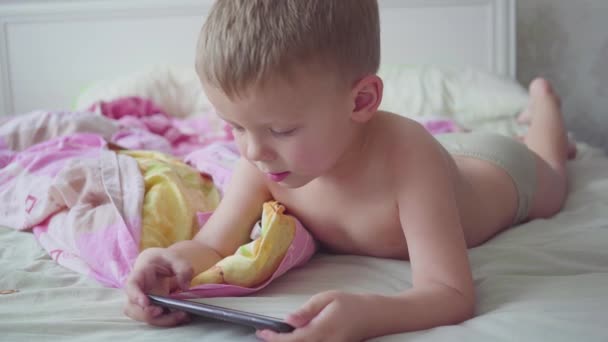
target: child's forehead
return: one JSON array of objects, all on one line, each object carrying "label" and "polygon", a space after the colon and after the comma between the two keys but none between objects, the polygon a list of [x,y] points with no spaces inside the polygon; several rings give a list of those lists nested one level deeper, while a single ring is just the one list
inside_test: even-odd
[{"label": "child's forehead", "polygon": [[244,121],[253,121],[257,124],[271,124],[291,121],[299,116],[298,114],[307,110],[305,105],[309,104],[296,94],[288,95],[284,89],[279,93],[275,93],[264,91],[256,91],[253,89],[235,96],[229,97],[225,94],[221,93],[211,99],[218,115],[228,122],[237,123]]},{"label": "child's forehead", "polygon": [[341,93],[347,93],[343,90],[351,90],[344,86],[341,90],[332,82],[322,76],[314,75],[300,75],[299,77],[287,79],[277,78],[251,84],[237,92],[230,94],[216,88],[216,93],[230,103],[251,106],[271,107],[282,106],[299,106],[316,102],[323,101],[323,98],[337,96]]},{"label": "child's forehead", "polygon": [[244,87],[235,93],[229,94],[218,86],[203,82],[204,87],[218,114],[226,120],[237,124],[246,121],[253,121],[257,124],[270,124],[303,120],[313,112],[324,112],[338,102],[343,103],[342,95],[348,95],[351,89],[343,81],[341,90],[336,83],[336,76],[327,71],[323,72],[304,72],[313,70],[304,67],[298,72],[294,72],[288,77],[279,74],[264,81],[252,83]]},{"label": "child's forehead", "polygon": [[338,76],[334,73],[326,71],[322,72],[317,70],[302,68],[301,70],[288,73],[273,75],[259,82],[250,85],[250,88],[255,92],[262,92],[266,91],[275,92],[279,91],[287,93],[300,92],[338,86]]},{"label": "child's forehead", "polygon": [[277,93],[282,98],[290,98],[305,94],[321,96],[329,92],[338,94],[347,92],[351,90],[353,83],[341,72],[339,67],[330,63],[315,60],[301,61],[293,61],[287,65],[280,66],[273,70],[267,70],[252,78],[235,78],[228,75],[236,76],[228,72],[220,73],[227,76],[221,79],[201,79],[203,84],[217,89],[223,96],[233,100],[239,100],[252,96],[266,96],[277,99]]},{"label": "child's forehead", "polygon": [[289,67],[285,67],[275,72],[270,71],[266,73],[264,77],[258,81],[255,81],[247,86],[253,89],[262,90],[266,88],[273,90],[280,89],[287,92],[294,91],[302,91],[306,89],[335,88],[341,88],[349,86],[349,82],[345,82],[345,78],[338,68],[326,63],[314,62],[308,62],[306,63],[295,63]]}]

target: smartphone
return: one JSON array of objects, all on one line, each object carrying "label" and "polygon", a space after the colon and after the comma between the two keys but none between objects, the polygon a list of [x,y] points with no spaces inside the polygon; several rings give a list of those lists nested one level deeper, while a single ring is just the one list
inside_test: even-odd
[{"label": "smartphone", "polygon": [[259,330],[268,329],[278,332],[290,332],[294,330],[294,327],[277,318],[262,315],[213,305],[195,302],[187,300],[183,300],[153,295],[148,295],[152,303],[159,306],[186,312],[203,317],[220,320],[232,323],[249,326]]}]

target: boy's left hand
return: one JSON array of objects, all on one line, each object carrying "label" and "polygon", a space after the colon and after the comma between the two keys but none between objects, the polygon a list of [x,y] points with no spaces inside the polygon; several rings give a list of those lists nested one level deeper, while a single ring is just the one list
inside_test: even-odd
[{"label": "boy's left hand", "polygon": [[327,291],[314,296],[299,310],[287,316],[286,321],[297,329],[290,333],[279,333],[269,330],[260,330],[255,334],[263,340],[269,342],[296,341],[358,341],[364,338],[362,327],[368,326],[367,322],[364,322],[365,316],[370,316],[366,312],[364,296],[337,291]]}]

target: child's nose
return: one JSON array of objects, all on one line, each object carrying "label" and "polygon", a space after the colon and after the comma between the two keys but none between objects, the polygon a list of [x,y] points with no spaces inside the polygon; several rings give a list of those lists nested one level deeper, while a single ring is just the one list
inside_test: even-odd
[{"label": "child's nose", "polygon": [[246,151],[246,155],[249,160],[256,161],[267,161],[272,159],[272,154],[270,150],[261,142],[254,139],[250,139],[247,143]]}]

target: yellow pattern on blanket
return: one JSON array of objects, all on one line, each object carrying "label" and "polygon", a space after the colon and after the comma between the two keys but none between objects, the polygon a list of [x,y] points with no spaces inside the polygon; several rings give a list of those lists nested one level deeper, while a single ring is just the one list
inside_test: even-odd
[{"label": "yellow pattern on blanket", "polygon": [[137,151],[127,150],[120,153],[133,157],[137,162],[144,178],[145,192],[143,203],[142,224],[140,251],[152,247],[167,247],[174,243],[191,238],[196,234],[199,228],[197,212],[206,212],[213,211],[217,206],[220,200],[220,194],[210,178],[206,178],[195,169],[176,159],[161,153],[149,151]]},{"label": "yellow pattern on blanket", "polygon": [[285,208],[277,202],[273,201],[264,203],[261,224],[261,235],[253,241],[240,247],[234,254],[223,259],[207,270],[201,273],[192,280],[191,286],[211,283],[236,285],[246,287],[253,287],[262,283],[270,277],[279,266],[283,258],[295,236],[296,230],[296,223],[294,218],[284,213]]},{"label": "yellow pattern on blanket", "polygon": [[[135,159],[143,176],[145,188],[142,210],[142,228],[140,246],[140,251],[152,247],[167,247],[177,242],[193,238],[199,228],[197,212],[209,212],[215,210],[220,200],[220,194],[212,180],[201,175],[197,170],[170,156],[158,152],[125,150],[119,152]],[[223,259],[207,270],[196,276],[192,281],[192,286],[214,283],[219,284],[228,284],[246,287],[253,287],[267,281],[277,269],[296,235],[296,222],[293,217],[284,213],[285,207],[274,200],[263,204],[260,235],[252,241],[239,247],[234,254]]]}]

